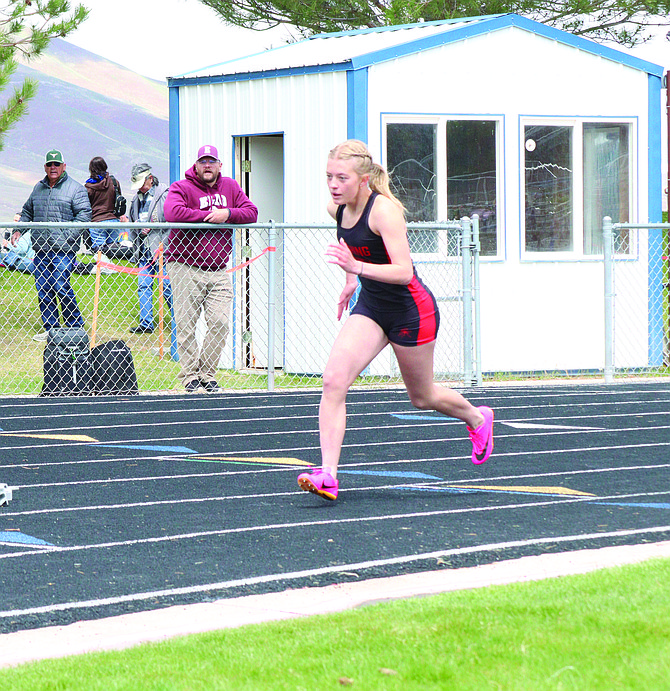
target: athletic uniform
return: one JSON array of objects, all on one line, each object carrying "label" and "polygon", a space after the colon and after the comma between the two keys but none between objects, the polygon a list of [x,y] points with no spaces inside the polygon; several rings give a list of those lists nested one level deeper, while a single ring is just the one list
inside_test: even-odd
[{"label": "athletic uniform", "polygon": [[[361,276],[361,290],[357,301],[350,313],[366,316],[378,324],[392,343],[403,346],[416,346],[432,342],[436,339],[439,326],[439,312],[436,301],[430,290],[426,287],[413,268],[413,277],[408,286],[377,281]],[[368,223],[369,215],[378,193],[372,192],[361,216],[352,228],[344,228],[341,223],[345,205],[338,206],[336,215],[338,240],[343,239],[356,259],[365,263],[382,265],[391,263],[382,238],[371,230]]]}]

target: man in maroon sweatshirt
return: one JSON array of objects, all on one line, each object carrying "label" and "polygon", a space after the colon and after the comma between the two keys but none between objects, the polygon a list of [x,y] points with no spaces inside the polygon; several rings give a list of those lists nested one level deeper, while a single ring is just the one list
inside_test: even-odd
[{"label": "man in maroon sweatshirt", "polygon": [[[187,392],[207,391],[214,392],[219,390],[215,375],[229,329],[229,315],[232,302],[232,280],[226,268],[232,248],[233,230],[229,228],[191,228],[187,227],[171,229],[166,255],[166,267],[172,286],[180,367],[179,378]],[[210,145],[203,145],[198,151],[196,163],[185,173],[185,178],[170,185],[164,207],[165,221],[173,223],[249,224],[257,221],[258,211],[235,180],[221,175],[221,165],[217,149]],[[196,325],[202,309],[208,326],[201,348],[196,341]]]}]

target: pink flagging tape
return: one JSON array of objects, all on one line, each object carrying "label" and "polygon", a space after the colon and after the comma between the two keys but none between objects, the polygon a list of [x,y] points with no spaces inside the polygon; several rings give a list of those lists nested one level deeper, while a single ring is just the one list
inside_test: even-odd
[{"label": "pink flagging tape", "polygon": [[253,258],[245,262],[240,264],[237,266],[227,270],[228,274],[234,272],[249,265],[269,252],[275,252],[277,247],[269,246],[264,249],[260,254]]},{"label": "pink flagging tape", "polygon": [[[121,266],[111,263],[101,261],[99,264],[101,268],[107,268],[112,269],[116,272],[136,275],[140,276],[152,276],[159,278],[159,274],[152,274],[144,272],[137,268],[134,268]],[[275,252],[277,247],[269,246],[264,249],[260,254],[253,258],[232,268],[226,270],[229,274],[250,265],[253,262],[259,259],[269,252]],[[164,274],[163,278],[167,279],[170,277]]]}]

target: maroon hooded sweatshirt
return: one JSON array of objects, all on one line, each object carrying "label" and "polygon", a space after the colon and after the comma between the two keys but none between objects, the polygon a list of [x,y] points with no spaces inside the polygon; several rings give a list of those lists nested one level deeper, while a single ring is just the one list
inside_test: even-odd
[{"label": "maroon hooded sweatshirt", "polygon": [[[164,206],[165,221],[172,223],[202,223],[213,208],[228,208],[231,212],[227,223],[246,224],[256,223],[258,216],[257,207],[252,203],[235,180],[219,175],[214,186],[210,187],[197,177],[194,164],[185,174],[185,178],[174,183],[170,186]],[[208,271],[223,270],[227,264],[232,248],[232,229],[224,228],[201,229],[184,227],[171,229],[166,255],[166,262],[174,261]]]}]

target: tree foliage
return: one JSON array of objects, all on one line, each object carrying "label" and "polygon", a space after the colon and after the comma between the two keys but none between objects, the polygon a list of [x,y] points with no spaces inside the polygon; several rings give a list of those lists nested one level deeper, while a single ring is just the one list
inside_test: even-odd
[{"label": "tree foliage", "polygon": [[[45,50],[52,38],[68,36],[88,16],[88,10],[80,4],[72,12],[68,0],[6,0],[5,6],[0,8],[0,93],[6,89],[12,76],[18,68],[18,56],[29,59],[39,55]],[[28,102],[37,92],[37,82],[32,79],[26,79],[0,107],[0,150],[2,150],[4,137],[7,131],[18,122],[26,112]]]},{"label": "tree foliage", "polygon": [[652,27],[666,26],[670,24],[670,0],[270,0],[200,0],[206,5],[215,10],[226,23],[250,29],[263,30],[283,24],[294,25],[303,37],[315,34],[456,18],[481,16],[513,12],[574,34],[585,36],[597,41],[613,41],[629,47],[646,40]]}]

